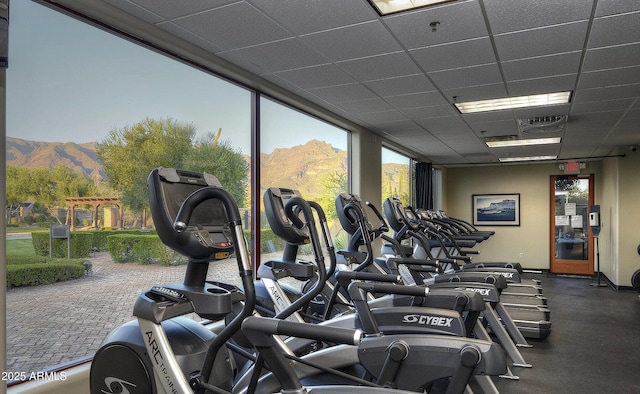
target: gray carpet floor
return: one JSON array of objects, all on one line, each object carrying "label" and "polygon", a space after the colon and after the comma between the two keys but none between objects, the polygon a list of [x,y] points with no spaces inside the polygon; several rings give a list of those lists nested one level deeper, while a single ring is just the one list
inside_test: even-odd
[{"label": "gray carpet floor", "polygon": [[544,339],[527,339],[533,347],[521,349],[522,356],[533,368],[512,368],[513,374],[518,376],[519,380],[497,379],[496,384],[501,393],[640,393],[640,304],[637,293],[630,290],[617,291],[609,287],[590,286],[594,281],[588,278],[541,274],[530,276],[542,281],[544,296],[548,298],[552,325],[550,335]]}]

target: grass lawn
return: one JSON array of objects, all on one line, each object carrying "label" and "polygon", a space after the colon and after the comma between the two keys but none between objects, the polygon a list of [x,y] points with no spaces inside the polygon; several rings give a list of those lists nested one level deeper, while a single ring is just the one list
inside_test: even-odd
[{"label": "grass lawn", "polygon": [[34,231],[48,231],[50,227],[18,227],[10,226],[5,228],[7,234],[16,233],[30,233]]},{"label": "grass lawn", "polygon": [[9,255],[35,255],[35,253],[31,239],[19,239],[15,240],[6,240],[6,253]]}]

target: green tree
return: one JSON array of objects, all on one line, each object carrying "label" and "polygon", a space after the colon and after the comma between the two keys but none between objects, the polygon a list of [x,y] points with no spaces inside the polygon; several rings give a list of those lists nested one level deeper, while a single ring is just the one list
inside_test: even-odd
[{"label": "green tree", "polygon": [[55,208],[65,206],[65,197],[79,197],[95,195],[96,189],[94,183],[60,163],[53,169],[42,167],[30,168],[7,165],[7,179],[6,186],[7,204],[17,206],[27,201],[31,201],[42,207],[46,207],[52,216],[60,221]]},{"label": "green tree", "polygon": [[121,200],[124,204],[134,211],[139,212],[148,206],[148,200],[146,186],[146,181],[150,171],[159,166],[168,167],[182,168],[185,155],[191,148],[191,143],[195,133],[194,125],[181,123],[168,118],[157,120],[148,118],[132,126],[110,130],[104,140],[97,145],[97,154],[103,166],[108,186],[115,190],[119,191]]},{"label": "green tree", "polygon": [[328,222],[337,219],[337,214],[335,204],[336,197],[341,193],[346,192],[348,187],[348,178],[346,172],[336,172],[327,175],[320,180],[323,187],[323,194],[315,201],[322,207]]},{"label": "green tree", "polygon": [[249,164],[240,151],[233,148],[228,140],[220,141],[221,129],[216,134],[209,132],[198,140],[192,149],[188,151],[184,160],[184,168],[192,171],[209,173],[215,176],[226,190],[234,197],[238,204],[245,202],[247,178],[249,170]]},{"label": "green tree", "polygon": [[30,172],[28,168],[15,166],[16,165],[6,164],[6,181],[5,185],[6,201],[6,223],[10,223],[11,219],[18,211],[19,206],[30,199],[29,185],[30,179]]}]

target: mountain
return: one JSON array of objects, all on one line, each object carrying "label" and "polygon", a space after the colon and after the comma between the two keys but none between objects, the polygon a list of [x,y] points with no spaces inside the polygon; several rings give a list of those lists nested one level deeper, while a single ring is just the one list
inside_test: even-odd
[{"label": "mountain", "polygon": [[96,152],[96,143],[92,142],[80,144],[69,142],[64,143],[54,142],[44,142],[32,141],[11,137],[6,137],[6,162],[17,166],[54,168],[59,162],[88,178],[92,179],[97,176],[103,179],[104,175],[101,164],[98,160]]},{"label": "mountain", "polygon": [[[303,195],[316,196],[323,194],[324,182],[328,175],[347,172],[347,152],[333,147],[329,143],[317,140],[312,140],[306,143],[289,148],[279,148],[268,154],[261,154],[261,183],[266,186],[283,187],[299,190]],[[91,179],[97,176],[103,179],[104,173],[96,154],[96,142],[80,144],[70,143],[28,141],[12,137],[6,137],[6,162],[17,166],[54,168],[56,164],[61,163]],[[384,164],[383,169],[385,181],[382,188],[397,191],[398,185],[409,176],[405,165]]]},{"label": "mountain", "polygon": [[323,181],[328,174],[341,173],[347,171],[347,152],[333,147],[328,143],[317,140],[311,140],[303,145],[299,145],[291,148],[279,148],[268,154],[261,154],[261,184],[270,187],[284,187],[298,190],[304,195],[321,195],[324,188]]}]

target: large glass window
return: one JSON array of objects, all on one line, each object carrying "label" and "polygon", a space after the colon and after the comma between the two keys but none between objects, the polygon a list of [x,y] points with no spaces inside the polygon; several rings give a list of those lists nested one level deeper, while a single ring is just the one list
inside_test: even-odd
[{"label": "large glass window", "polygon": [[[348,133],[344,130],[266,98],[260,100],[260,181],[261,195],[268,187],[276,187],[298,190],[306,200],[315,201],[321,205],[329,223],[333,239],[339,247],[344,245],[347,236],[340,233],[341,228],[335,212],[335,198],[339,193],[348,191],[348,162],[347,157]],[[262,222],[263,231],[262,244],[263,260],[275,256],[282,255],[282,244],[274,241],[267,228],[268,224],[266,218]]]},{"label": "large glass window", "polygon": [[[10,6],[9,65],[7,72],[7,188],[7,248],[8,278],[12,277],[12,266],[37,258],[48,258],[48,249],[38,248],[34,238],[48,240],[49,225],[73,224],[76,232],[103,231],[107,228],[152,231],[151,218],[145,218],[146,176],[155,166],[172,166],[215,174],[227,189],[232,189],[240,207],[247,212],[251,129],[251,92],[221,79],[29,1],[14,1]],[[118,262],[105,242],[81,259],[92,262],[91,269],[78,279],[45,285],[12,287],[7,290],[7,371],[38,372],[93,355],[108,332],[130,319],[136,295],[153,285],[183,280],[185,266],[180,259],[150,256]],[[117,196],[123,207],[123,217],[111,206],[98,207],[78,205],[72,217],[64,199],[71,197],[110,197]]]},{"label": "large glass window", "polygon": [[382,172],[381,176],[382,194],[382,202],[389,197],[397,197],[406,205],[411,205],[411,187],[412,183],[411,174],[411,159],[408,157],[390,149],[382,147]]}]

